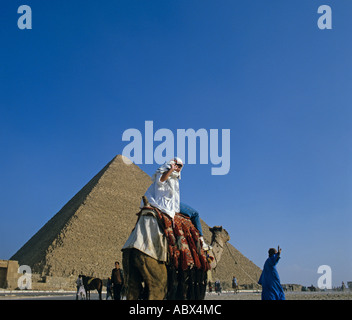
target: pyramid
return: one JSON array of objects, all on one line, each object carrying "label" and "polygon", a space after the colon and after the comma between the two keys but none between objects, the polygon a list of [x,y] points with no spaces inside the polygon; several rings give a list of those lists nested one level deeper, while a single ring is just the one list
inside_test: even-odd
[{"label": "pyramid", "polygon": [[[121,155],[117,155],[95,176],[55,215],[21,248],[10,259],[17,260],[20,265],[26,264],[32,268],[32,272],[45,276],[67,277],[81,273],[105,279],[109,276],[116,260],[121,262],[122,258],[121,250],[136,222],[136,214],[139,210],[141,198],[151,183],[151,177],[134,164],[126,164]],[[261,270],[229,243],[225,247],[221,260],[214,273],[214,277],[223,281],[230,281],[235,274],[240,283],[252,283],[258,280]],[[209,243],[212,237],[208,227],[205,222],[201,221],[205,238]]]}]

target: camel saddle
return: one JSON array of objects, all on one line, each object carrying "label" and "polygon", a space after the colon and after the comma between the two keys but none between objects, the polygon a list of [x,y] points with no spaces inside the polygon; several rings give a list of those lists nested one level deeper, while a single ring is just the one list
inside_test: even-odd
[{"label": "camel saddle", "polygon": [[169,258],[168,263],[173,265],[177,269],[181,268],[184,271],[190,268],[190,269],[194,267],[202,270],[207,272],[210,268],[206,255],[201,245],[199,232],[195,227],[188,216],[183,215],[180,213],[176,213],[173,220],[166,214],[162,212],[157,208],[153,208],[157,215],[159,221],[159,225],[162,229],[166,237],[168,245],[168,254]]},{"label": "camel saddle", "polygon": [[177,271],[180,267],[184,271],[193,267],[206,271],[210,270],[210,265],[200,242],[199,232],[187,216],[177,213],[173,219],[166,214],[160,211],[159,209],[148,204],[143,207],[137,214],[138,218],[137,222],[122,250],[134,248],[152,257],[161,262],[174,266]]}]

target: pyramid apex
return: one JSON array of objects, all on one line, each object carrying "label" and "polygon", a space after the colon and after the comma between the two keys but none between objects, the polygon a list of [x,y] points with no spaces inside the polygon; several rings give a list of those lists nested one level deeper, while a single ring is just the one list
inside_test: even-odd
[{"label": "pyramid apex", "polygon": [[128,165],[132,164],[134,162],[127,157],[120,154],[116,155],[113,159],[113,161],[117,160],[121,162],[121,161]]}]

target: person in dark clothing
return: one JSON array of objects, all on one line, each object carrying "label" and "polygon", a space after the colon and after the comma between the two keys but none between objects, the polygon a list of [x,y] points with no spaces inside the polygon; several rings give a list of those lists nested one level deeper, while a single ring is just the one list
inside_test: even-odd
[{"label": "person in dark clothing", "polygon": [[115,263],[115,267],[112,271],[111,278],[111,280],[113,291],[114,300],[121,300],[121,290],[124,282],[123,279],[123,274],[121,269],[120,268],[119,263],[117,260]]}]

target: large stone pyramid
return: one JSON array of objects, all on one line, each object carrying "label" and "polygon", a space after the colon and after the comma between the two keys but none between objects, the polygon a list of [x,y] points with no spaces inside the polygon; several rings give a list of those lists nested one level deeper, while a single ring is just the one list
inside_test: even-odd
[{"label": "large stone pyramid", "polygon": [[[107,278],[110,274],[116,260],[122,261],[121,249],[134,226],[137,218],[135,214],[139,211],[141,198],[151,183],[151,178],[135,164],[126,164],[120,154],[113,159],[94,177],[10,259],[19,261],[20,266],[24,264],[31,266],[32,272],[47,276],[66,277],[82,273],[103,278]],[[234,274],[241,284],[256,282],[260,275],[261,270],[230,244],[228,243],[224,249],[224,253],[218,267],[213,275],[216,279],[229,282]],[[211,234],[206,223],[202,221],[205,239],[210,242]]]}]

